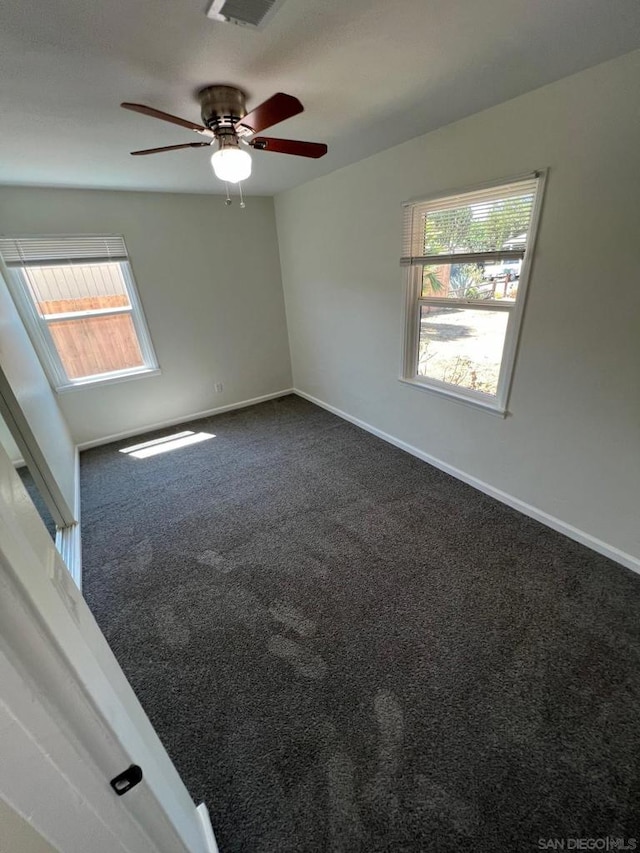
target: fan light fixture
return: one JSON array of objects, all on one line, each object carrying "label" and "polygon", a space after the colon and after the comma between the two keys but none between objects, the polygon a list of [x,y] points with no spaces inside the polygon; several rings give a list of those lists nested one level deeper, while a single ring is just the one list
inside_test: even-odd
[{"label": "fan light fixture", "polygon": [[223,181],[234,184],[248,179],[251,174],[252,162],[250,154],[246,151],[239,148],[237,143],[233,144],[226,140],[221,140],[221,147],[211,156],[211,163],[215,174],[217,178]]},{"label": "fan light fixture", "polygon": [[[218,142],[218,150],[210,157],[214,175],[226,184],[226,205],[232,204],[228,185],[238,185],[240,207],[244,207],[241,182],[249,178],[252,172],[252,158],[245,148],[314,159],[322,158],[327,152],[327,145],[323,143],[261,136],[262,131],[303,112],[303,106],[296,97],[279,91],[247,113],[246,94],[242,89],[224,84],[212,84],[201,89],[197,95],[201,108],[202,124],[138,103],[124,102],[120,105],[125,109],[185,128],[204,138],[197,141],[132,151],[132,156],[148,155],[184,149],[208,148]],[[273,8],[284,0],[241,0],[256,6],[270,2]],[[214,0],[212,8],[224,6],[237,4],[237,0]]]}]

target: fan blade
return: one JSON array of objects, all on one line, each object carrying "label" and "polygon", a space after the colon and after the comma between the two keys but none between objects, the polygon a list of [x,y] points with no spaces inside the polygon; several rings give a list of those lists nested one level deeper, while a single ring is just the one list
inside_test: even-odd
[{"label": "fan blade", "polygon": [[213,137],[214,133],[201,125],[144,105],[125,102],[120,105],[126,109],[178,125],[204,135]]},{"label": "fan blade", "polygon": [[247,136],[261,131],[302,112],[304,108],[297,98],[283,93],[277,93],[255,108],[241,119],[235,126],[236,133],[241,136]]},{"label": "fan blade", "polygon": [[255,137],[248,144],[257,150],[263,150],[317,159],[325,155],[328,150],[327,145],[323,143],[308,142],[295,140],[264,137]]},{"label": "fan blade", "polygon": [[210,143],[204,142],[195,142],[193,143],[180,144],[136,151],[130,153],[133,155],[144,155],[162,152],[189,148],[210,147]]}]

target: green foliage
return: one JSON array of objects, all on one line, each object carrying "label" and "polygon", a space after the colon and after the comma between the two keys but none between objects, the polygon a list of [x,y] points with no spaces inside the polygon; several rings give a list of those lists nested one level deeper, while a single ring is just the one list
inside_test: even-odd
[{"label": "green foliage", "polygon": [[526,231],[529,225],[531,210],[531,196],[522,196],[493,203],[490,207],[481,209],[472,205],[458,208],[432,212],[426,216],[424,233],[425,241],[425,252],[429,254],[444,254],[459,251],[495,251],[503,248],[505,243]]},{"label": "green foliage", "polygon": [[459,298],[478,298],[479,293],[478,286],[482,281],[482,271],[478,264],[453,264],[451,268],[450,282],[452,292]]},{"label": "green foliage", "polygon": [[531,204],[530,197],[508,199],[494,207],[486,218],[473,223],[469,231],[469,244],[471,251],[497,250],[503,247],[505,243],[526,231],[528,227],[531,213]]},{"label": "green foliage", "polygon": [[425,244],[428,248],[429,254],[444,253],[452,253],[455,249],[464,244],[470,229],[472,220],[472,211],[470,207],[464,207],[454,210],[448,210],[429,213],[425,222]]},{"label": "green foliage", "polygon": [[437,293],[443,290],[443,285],[437,277],[434,272],[429,272],[425,269],[423,272],[423,289],[427,284],[433,293]]}]

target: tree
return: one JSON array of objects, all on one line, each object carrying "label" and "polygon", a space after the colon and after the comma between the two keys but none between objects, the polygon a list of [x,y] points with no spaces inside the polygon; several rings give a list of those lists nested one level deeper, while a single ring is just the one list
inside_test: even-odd
[{"label": "tree", "polygon": [[472,221],[472,210],[470,206],[451,210],[437,211],[427,214],[425,221],[425,254],[441,254],[452,253],[466,244]]},{"label": "tree", "polygon": [[486,205],[468,205],[463,207],[430,212],[425,216],[424,239],[424,254],[451,254],[455,252],[497,251],[504,247],[505,243],[526,231],[530,222],[532,195],[497,200]]},{"label": "tree", "polygon": [[529,225],[531,213],[531,196],[516,198],[511,198],[497,202],[484,215],[476,217],[471,223],[466,238],[470,251],[496,251],[504,247],[505,243],[526,231]]}]

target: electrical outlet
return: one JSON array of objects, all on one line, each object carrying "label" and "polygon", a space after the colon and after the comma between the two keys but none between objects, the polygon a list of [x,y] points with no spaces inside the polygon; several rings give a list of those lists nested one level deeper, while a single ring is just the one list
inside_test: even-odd
[{"label": "electrical outlet", "polygon": [[215,383],[214,388],[214,389],[216,393],[220,393],[224,390],[224,386],[222,382]]}]

